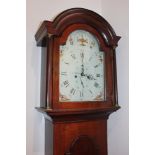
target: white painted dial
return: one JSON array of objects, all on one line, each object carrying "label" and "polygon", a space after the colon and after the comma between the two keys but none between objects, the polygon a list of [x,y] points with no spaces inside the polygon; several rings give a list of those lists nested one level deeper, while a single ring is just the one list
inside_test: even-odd
[{"label": "white painted dial", "polygon": [[59,83],[59,101],[62,102],[68,102],[89,101],[103,101],[104,99],[104,52],[99,50],[99,47],[98,42],[94,36],[90,33],[86,31],[82,30],[76,30],[69,35],[65,46],[60,46],[60,62]]}]

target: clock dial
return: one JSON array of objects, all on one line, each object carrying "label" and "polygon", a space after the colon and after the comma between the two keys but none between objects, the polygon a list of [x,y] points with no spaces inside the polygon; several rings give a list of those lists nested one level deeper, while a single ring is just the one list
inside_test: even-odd
[{"label": "clock dial", "polygon": [[90,33],[86,31],[82,30],[76,30],[69,35],[65,46],[60,46],[60,59],[59,88],[60,93],[59,97],[59,101],[62,102],[86,101],[103,101],[104,99],[104,52],[99,50],[99,47],[98,42],[94,36]]}]

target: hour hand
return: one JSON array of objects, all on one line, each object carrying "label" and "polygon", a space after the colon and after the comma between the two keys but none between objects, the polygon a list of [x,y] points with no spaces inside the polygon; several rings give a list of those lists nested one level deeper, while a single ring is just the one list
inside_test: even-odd
[{"label": "hour hand", "polygon": [[86,75],[89,80],[97,80],[92,76],[94,75]]},{"label": "hour hand", "polygon": [[84,85],[82,80],[80,76],[80,78],[81,84],[84,89]]}]

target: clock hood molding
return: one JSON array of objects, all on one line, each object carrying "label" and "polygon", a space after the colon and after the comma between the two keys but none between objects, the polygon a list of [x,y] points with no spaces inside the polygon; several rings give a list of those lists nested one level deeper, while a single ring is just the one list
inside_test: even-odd
[{"label": "clock hood molding", "polygon": [[36,41],[38,46],[45,46],[47,37],[51,37],[52,35],[59,36],[60,36],[67,27],[71,25],[79,23],[83,24],[87,24],[90,26],[91,26],[97,30],[102,36],[107,46],[108,46],[114,49],[115,48],[117,47],[117,44],[119,40],[121,37],[116,35],[116,34],[111,26],[103,17],[96,13],[90,10],[82,8],[73,8],[64,11],[57,16],[53,21],[44,21],[37,32],[35,36]]}]

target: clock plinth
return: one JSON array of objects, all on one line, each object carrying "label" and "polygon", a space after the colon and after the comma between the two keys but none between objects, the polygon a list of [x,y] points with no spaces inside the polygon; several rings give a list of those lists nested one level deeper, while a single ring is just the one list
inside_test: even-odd
[{"label": "clock plinth", "polygon": [[107,121],[110,114],[120,108],[117,102],[117,90],[116,71],[115,48],[120,37],[116,35],[109,23],[102,17],[94,12],[86,9],[78,8],[73,8],[65,11],[56,17],[54,21],[44,21],[35,36],[37,43],[37,45],[42,47],[42,61],[41,84],[41,106],[36,108],[39,112],[43,113],[45,117],[45,155],[107,155]]},{"label": "clock plinth", "polygon": [[58,155],[87,155],[107,155],[107,120],[110,114],[111,113],[119,109],[121,107],[116,107],[114,108],[101,109],[91,110],[83,110],[53,111],[52,109],[36,108],[38,111],[42,112],[45,116],[45,155],[53,155],[51,154]]}]

